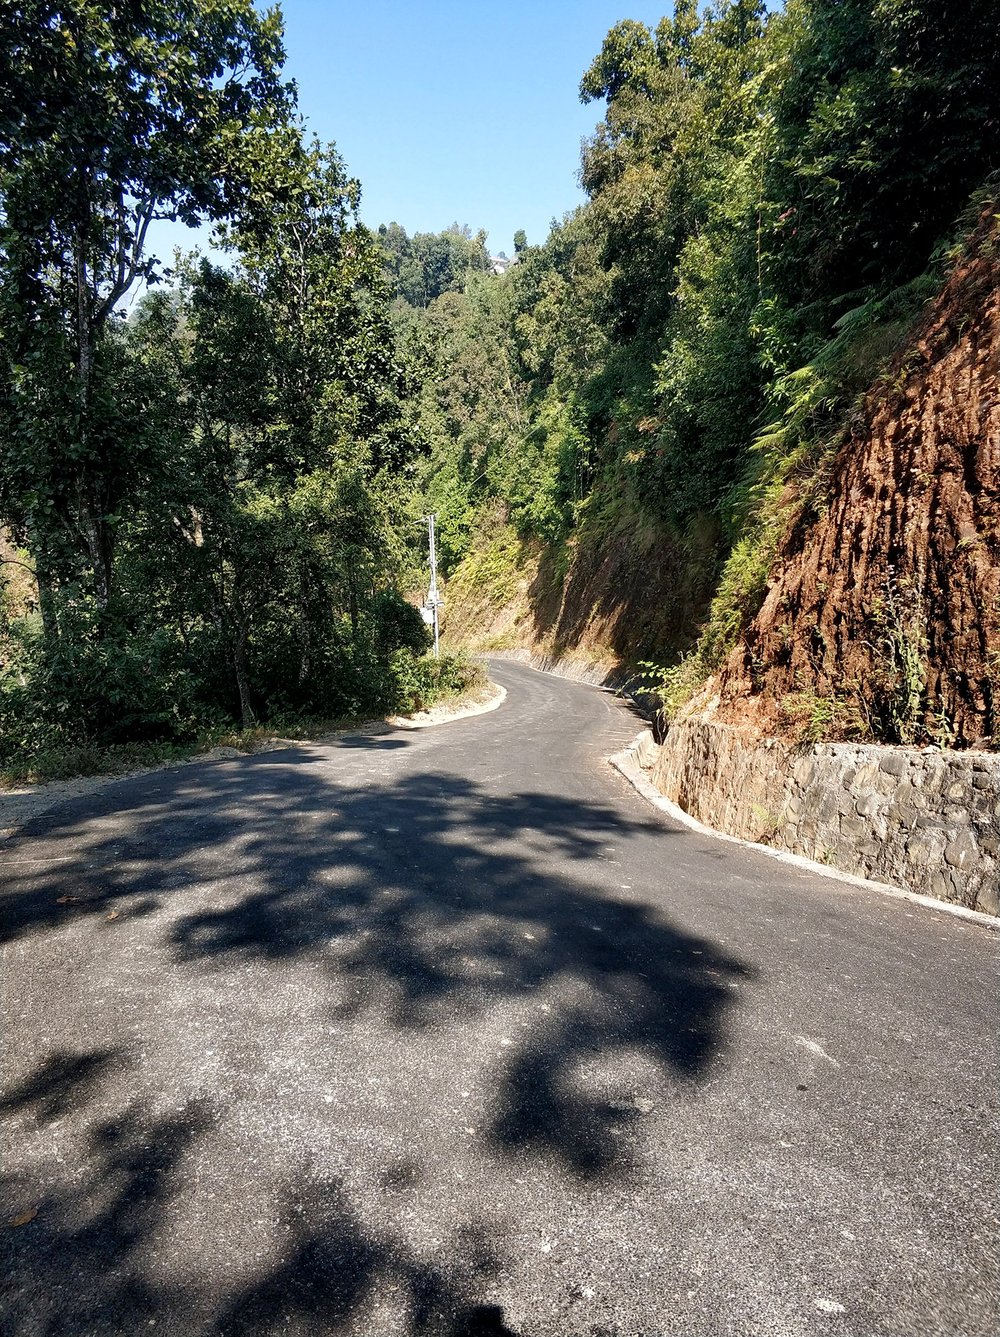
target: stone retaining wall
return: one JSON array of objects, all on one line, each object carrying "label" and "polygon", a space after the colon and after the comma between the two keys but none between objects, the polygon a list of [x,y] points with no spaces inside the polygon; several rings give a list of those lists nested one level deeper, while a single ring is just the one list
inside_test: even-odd
[{"label": "stone retaining wall", "polygon": [[991,914],[1000,914],[1000,754],[828,743],[794,749],[777,741],[751,738],[732,726],[694,720],[672,724],[664,744],[642,757],[658,790],[699,820],[721,831],[799,854],[856,875],[890,883]]}]

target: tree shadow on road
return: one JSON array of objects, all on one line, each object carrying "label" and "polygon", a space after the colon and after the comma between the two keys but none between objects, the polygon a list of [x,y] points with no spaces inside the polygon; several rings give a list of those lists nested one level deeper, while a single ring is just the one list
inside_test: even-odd
[{"label": "tree shadow on road", "polygon": [[[642,1185],[644,1113],[661,1100],[681,1098],[718,1061],[734,986],[750,977],[748,967],[709,941],[682,931],[668,918],[670,833],[654,821],[632,820],[609,804],[536,792],[496,794],[469,780],[418,768],[356,788],[336,782],[337,770],[304,749],[186,769],[181,779],[154,776],[61,811],[13,848],[48,860],[20,865],[6,902],[10,937],[73,923],[98,954],[107,913],[156,946],[154,967],[178,987],[201,971],[269,969],[308,958],[328,983],[330,1019],[343,1028],[377,1024],[398,1033],[433,1034],[436,1028],[489,1026],[512,1009],[523,1019],[485,1075],[492,1096],[477,1147],[498,1166],[526,1160],[571,1181]],[[410,1333],[456,1337],[509,1332],[487,1289],[499,1255],[495,1231],[475,1223],[431,1265],[400,1234],[372,1231],[338,1184],[294,1190],[304,1210],[274,1233],[282,1241],[279,1260],[257,1268],[247,1283],[191,1305],[191,1333],[362,1332],[365,1309],[386,1289],[404,1294]],[[116,1121],[78,1114],[87,1174],[121,1184],[121,1201],[108,1203],[88,1226],[72,1227],[90,1190],[64,1187],[26,1231],[50,1232],[46,1248],[16,1257],[13,1274],[31,1287],[67,1251],[110,1280],[104,1309],[154,1316],[183,1301],[176,1293],[157,1293],[147,1251],[160,1219],[177,1210],[170,1168],[209,1128],[214,1112],[147,1116],[125,1107]],[[66,1108],[66,1090],[75,1086],[80,1110],[116,1076],[112,1050],[49,1057],[8,1096],[8,1111],[41,1119]],[[664,863],[662,896],[636,895],[622,883],[619,854],[635,842]],[[82,1329],[37,1326],[37,1332],[111,1331],[96,1308]],[[352,754],[370,745],[373,758],[384,739],[350,739]],[[78,902],[56,904],[70,887]]]},{"label": "tree shadow on road", "polygon": [[[104,1048],[74,1055],[64,1053],[45,1062],[4,1101],[4,1111],[22,1114],[21,1128],[49,1129],[66,1118],[76,1133],[67,1181],[40,1183],[36,1177],[14,1169],[0,1175],[0,1198],[8,1215],[8,1228],[0,1234],[0,1263],[5,1279],[4,1298],[0,1300],[1,1330],[61,1337],[85,1333],[138,1332],[171,1306],[149,1257],[157,1231],[185,1184],[179,1169],[185,1156],[210,1125],[210,1111],[197,1101],[157,1116],[114,1084],[133,1066],[125,1050]],[[10,1228],[10,1213],[25,1209],[38,1214],[28,1223]]]},{"label": "tree shadow on road", "polygon": [[[156,1112],[146,1100],[131,1097],[113,1114],[106,1113],[107,1102],[116,1103],[114,1081],[133,1065],[125,1050],[99,1050],[46,1063],[5,1102],[42,1128],[72,1110],[81,1132],[71,1183],[41,1185],[16,1170],[0,1175],[0,1203],[30,1207],[35,1219],[0,1233],[0,1255],[5,1283],[0,1309],[4,1332],[70,1337],[136,1333],[161,1325],[176,1333],[244,1337],[292,1332],[323,1334],[364,1331],[364,1312],[375,1298],[396,1292],[411,1337],[515,1337],[495,1308],[474,1301],[475,1286],[495,1270],[497,1260],[485,1232],[467,1229],[437,1266],[428,1266],[399,1240],[377,1234],[363,1224],[338,1182],[318,1184],[291,1177],[281,1186],[274,1234],[282,1240],[282,1261],[258,1271],[245,1283],[209,1293],[171,1278],[170,1252],[161,1239],[174,1203],[187,1189],[192,1156],[196,1159],[218,1124],[217,1112],[205,1101],[191,1101],[171,1113]],[[243,1203],[230,1201],[225,1214],[226,1233],[239,1238]],[[58,1110],[49,1101],[56,1067],[61,1100]]]}]

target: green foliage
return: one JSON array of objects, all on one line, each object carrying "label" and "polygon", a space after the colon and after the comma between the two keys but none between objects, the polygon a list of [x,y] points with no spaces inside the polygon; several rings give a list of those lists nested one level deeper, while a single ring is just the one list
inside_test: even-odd
[{"label": "green foliage", "polygon": [[32,755],[58,747],[81,747],[94,740],[105,746],[140,739],[170,743],[193,737],[208,715],[204,701],[199,699],[198,681],[184,655],[183,647],[168,629],[150,627],[139,637],[121,627],[98,639],[92,621],[79,624],[54,644],[41,636],[39,628],[23,624],[9,641],[0,680],[0,767],[21,755]]},{"label": "green foliage", "polygon": [[374,646],[378,657],[388,662],[397,651],[424,652],[430,644],[430,634],[418,609],[402,597],[397,590],[389,588],[377,593],[368,606],[367,614],[373,630]]},{"label": "green foliage", "polygon": [[781,20],[779,49],[783,75],[773,106],[775,145],[767,166],[766,193],[782,205],[776,227],[781,243],[768,260],[773,279],[806,310],[804,325],[816,328],[836,312],[836,301],[868,287],[891,288],[923,269],[936,243],[948,231],[964,199],[998,162],[996,132],[1000,114],[1000,33],[992,0],[941,0],[933,5],[907,0],[794,0]]},{"label": "green foliage", "polygon": [[430,655],[416,656],[411,650],[401,649],[394,654],[391,662],[396,690],[396,709],[406,713],[412,713],[460,698],[473,696],[485,690],[488,680],[484,666],[464,653],[442,654],[438,659]]},{"label": "green foliage", "polygon": [[[859,694],[871,734],[880,740],[903,744],[915,743],[923,732],[927,702],[926,664],[927,658],[927,635],[919,593],[915,586],[902,581],[891,571],[872,611],[873,648],[873,669]],[[939,729],[948,725],[945,720],[937,722]]]},{"label": "green foliage", "polygon": [[[513,554],[496,545],[494,515],[498,502],[516,534],[567,552],[567,540],[656,527],[660,539],[703,568],[660,596],[680,602],[683,590],[715,584],[697,646],[676,667],[653,676],[669,710],[675,710],[726,657],[760,607],[778,546],[791,523],[822,512],[830,464],[868,389],[896,356],[940,278],[953,227],[963,227],[963,205],[1000,165],[1000,33],[987,0],[931,6],[906,0],[792,0],[776,14],[755,0],[721,0],[706,9],[682,0],[654,31],[630,19],[614,26],[581,83],[582,100],[604,102],[604,117],[584,149],[581,178],[590,199],[494,285],[508,300],[494,299],[489,358],[517,388],[517,411],[485,450],[476,447],[498,423],[496,390],[464,398],[465,418],[444,417],[433,432],[426,494],[454,518],[461,595],[486,585],[499,604],[517,582]],[[920,710],[913,632],[877,633],[885,673],[868,731],[878,737],[910,737]],[[449,366],[483,338],[470,320],[447,349]],[[714,554],[682,538],[694,524],[719,536]],[[818,707],[808,712],[808,732],[840,727]],[[494,537],[477,544],[477,528]]]},{"label": "green foliage", "polygon": [[476,545],[471,549],[449,584],[449,598],[483,600],[498,608],[513,601],[521,576],[522,542],[513,526],[498,521],[500,517],[494,512],[493,523],[481,529]]},{"label": "green foliage", "polygon": [[784,716],[798,732],[802,742],[815,744],[829,737],[841,724],[841,719],[844,709],[843,705],[836,697],[819,695],[814,690],[805,690],[787,695],[780,704]]},{"label": "green foliage", "polygon": [[[537,247],[515,235],[516,264],[492,275],[483,234],[461,227],[410,236],[396,223],[370,233],[356,219],[360,190],[334,149],[304,138],[282,70],[281,17],[238,0],[116,7],[75,0],[58,10],[34,2],[4,9],[0,28],[0,524],[32,573],[0,626],[0,754],[9,760],[48,748],[183,746],[206,729],[389,709],[447,690],[447,670],[419,657],[427,634],[397,591],[415,582],[418,513],[437,512],[441,566],[459,596],[502,605],[517,593],[524,545],[545,546],[562,574],[571,552],[624,532],[677,548],[681,579],[660,595],[688,613],[691,590],[713,591],[696,649],[657,680],[666,707],[674,709],[734,646],[760,605],[778,543],[793,518],[822,510],[827,466],[867,388],[897,351],[939,276],[962,205],[1000,166],[1000,33],[990,0],[791,0],[777,13],[755,0],[679,1],[654,30],[631,20],[615,25],[580,85],[583,100],[603,103],[603,117],[583,151],[581,178],[589,198]],[[884,669],[870,692],[871,732],[903,739],[929,711],[917,673],[921,651],[902,591],[889,590],[872,638]],[[171,276],[145,246],[147,227],[157,217],[213,222],[232,264],[187,261]],[[127,322],[120,303],[140,280],[148,291]],[[692,627],[674,645],[649,647],[666,659],[696,639]],[[833,727],[810,705],[807,730]]]},{"label": "green foliage", "polygon": [[394,295],[413,307],[424,308],[446,292],[461,292],[470,275],[487,272],[489,265],[485,232],[472,233],[467,226],[461,227],[456,223],[441,233],[416,233],[410,238],[403,227],[394,222],[379,227],[377,237]]},{"label": "green foliage", "polygon": [[[304,139],[280,73],[280,20],[239,0],[114,11],[81,1],[63,9],[63,26],[43,23],[42,7],[29,5],[3,20],[14,33],[0,60],[0,299],[0,521],[31,558],[38,616],[10,606],[0,634],[0,761],[15,769],[27,756],[67,756],[154,744],[178,748],[239,722],[361,716],[397,708],[399,656],[420,652],[428,642],[421,618],[395,588],[409,564],[408,504],[416,445],[408,402],[414,389],[392,326],[382,250],[355,218],[359,191],[333,148]],[[144,244],[146,223],[156,216],[214,220],[233,263],[183,262],[169,289],[148,291],[126,323],[117,307],[132,283],[160,273]]]},{"label": "green foliage", "polygon": [[823,506],[824,471],[842,437],[844,418],[855,409],[861,393],[871,384],[874,372],[898,351],[923,304],[939,285],[939,275],[929,271],[879,297],[873,296],[835,321],[832,338],[817,351],[811,364],[773,379],[768,391],[771,402],[783,408],[782,416],[759,432],[749,445],[754,456],[752,481],[729,493],[734,512],[731,524],[736,538],[724,564],[696,652],[704,675],[720,665],[762,604],[779,544],[794,518]]},{"label": "green foliage", "polygon": [[690,701],[704,680],[703,666],[695,656],[688,655],[682,658],[675,664],[667,666],[647,661],[641,662],[633,686],[640,694],[652,697],[658,704],[658,713],[664,723],[669,724]]},{"label": "green foliage", "polygon": [[0,515],[36,558],[43,616],[53,630],[63,589],[86,593],[104,610],[111,601],[117,538],[134,494],[145,486],[151,446],[141,405],[146,387],[131,383],[116,328],[120,303],[137,281],[156,282],[161,269],[144,242],[154,219],[218,220],[263,206],[245,145],[289,119],[290,91],[280,82],[281,32],[277,12],[259,15],[249,0],[195,0],[181,7],[159,0],[140,6],[110,7],[91,0],[74,0],[57,8],[36,1],[3,9],[0,30],[0,424],[6,452],[0,486]]}]

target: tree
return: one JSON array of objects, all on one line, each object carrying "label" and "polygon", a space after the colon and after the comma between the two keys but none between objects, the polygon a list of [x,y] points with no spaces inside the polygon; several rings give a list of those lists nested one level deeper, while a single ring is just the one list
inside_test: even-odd
[{"label": "tree", "polygon": [[411,238],[399,224],[381,225],[376,235],[385,255],[385,266],[396,295],[413,307],[424,308],[444,293],[461,291],[471,274],[488,272],[489,266],[485,230],[474,234],[468,226],[461,226],[456,222],[440,233],[415,233]]},{"label": "tree", "polygon": [[116,533],[130,497],[142,484],[142,456],[123,435],[115,410],[115,358],[110,334],[122,301],[137,282],[153,283],[160,263],[147,249],[148,226],[158,218],[196,224],[267,206],[244,138],[263,137],[289,119],[292,90],[281,82],[281,24],[276,9],[259,15],[250,0],[148,0],[142,5],[109,6],[96,0],[28,1],[4,7],[0,30],[0,406],[6,456],[0,486],[0,513],[33,552],[50,630],[55,624],[54,590],[79,583],[104,611],[112,594]]},{"label": "tree", "polygon": [[[203,647],[205,664],[229,663],[237,698],[224,701],[247,725],[280,700],[287,708],[330,710],[364,704],[363,695],[344,700],[344,681],[368,677],[374,692],[385,635],[376,637],[368,611],[401,557],[396,522],[414,448],[402,404],[410,387],[396,356],[380,252],[356,217],[357,188],[334,149],[290,134],[275,136],[267,178],[277,186],[270,214],[240,218],[224,229],[224,240],[238,255],[232,267],[192,262],[184,267],[174,295],[148,295],[129,331],[131,352],[143,362],[173,368],[177,413],[159,490],[124,531],[136,606],[157,602],[169,622]],[[156,570],[142,557],[146,551],[157,553]]]},{"label": "tree", "polygon": [[905,282],[920,272],[972,189],[1000,165],[1000,31],[995,0],[808,0],[794,0],[785,16],[785,76],[774,108],[775,141],[766,176],[767,193],[780,204],[780,244],[771,270],[790,305],[813,305],[812,333],[826,335],[833,310],[829,299],[858,298],[863,290]]}]

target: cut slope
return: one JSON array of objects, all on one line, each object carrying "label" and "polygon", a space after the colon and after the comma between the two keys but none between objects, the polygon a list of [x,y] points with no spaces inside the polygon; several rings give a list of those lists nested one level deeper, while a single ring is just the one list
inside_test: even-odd
[{"label": "cut slope", "polygon": [[717,537],[707,521],[699,528],[692,524],[682,545],[646,522],[619,515],[614,524],[600,528],[585,523],[571,541],[557,547],[519,540],[501,505],[481,511],[473,547],[447,583],[444,628],[448,642],[474,650],[525,650],[549,660],[570,662],[609,673],[646,659],[671,658],[690,646],[711,594],[710,581],[716,567]]},{"label": "cut slope", "polygon": [[828,510],[816,521],[794,525],[781,546],[763,606],[719,677],[720,715],[780,728],[783,705],[807,696],[819,722],[851,719],[883,738],[986,746],[996,743],[1000,685],[1000,230],[991,206],[921,326],[907,356],[896,363],[879,391],[873,393],[834,463]]}]

